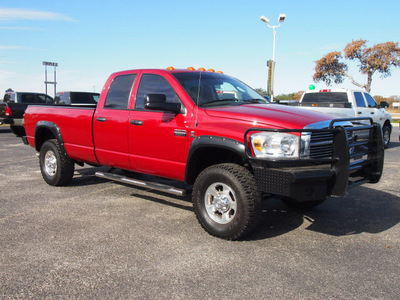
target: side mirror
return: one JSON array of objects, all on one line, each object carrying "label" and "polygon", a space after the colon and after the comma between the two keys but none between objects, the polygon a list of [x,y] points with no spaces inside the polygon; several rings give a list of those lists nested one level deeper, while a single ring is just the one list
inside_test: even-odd
[{"label": "side mirror", "polygon": [[390,107],[389,103],[386,101],[381,101],[379,107],[382,108],[386,108]]},{"label": "side mirror", "polygon": [[180,113],[181,109],[181,104],[179,103],[174,103],[166,102],[166,95],[164,94],[146,94],[145,97],[144,105],[145,109],[151,110],[164,111],[171,112],[176,114]]}]

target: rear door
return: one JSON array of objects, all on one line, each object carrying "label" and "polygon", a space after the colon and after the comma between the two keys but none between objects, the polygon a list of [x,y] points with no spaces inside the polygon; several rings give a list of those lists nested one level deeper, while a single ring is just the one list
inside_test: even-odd
[{"label": "rear door", "polygon": [[129,156],[128,131],[129,127],[129,114],[128,105],[133,85],[137,76],[137,73],[127,73],[118,75],[110,80],[109,89],[103,107],[97,107],[93,122],[93,135],[97,158],[100,164],[125,169],[130,169]]},{"label": "rear door", "polygon": [[356,104],[356,108],[355,108],[357,115],[357,117],[371,117],[369,108],[368,107],[364,96],[362,92],[354,92],[354,97]]}]

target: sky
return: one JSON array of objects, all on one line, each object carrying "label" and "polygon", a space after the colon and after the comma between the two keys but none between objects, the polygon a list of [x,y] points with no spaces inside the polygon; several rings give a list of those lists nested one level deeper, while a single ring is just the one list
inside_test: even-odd
[{"label": "sky", "polygon": [[[0,93],[9,88],[19,91],[45,92],[43,61],[57,62],[57,91],[100,91],[111,73],[124,70],[144,68],[165,68],[171,66],[176,68],[201,67],[220,70],[243,81],[254,88],[266,88],[267,72],[266,61],[272,58],[273,38],[272,30],[259,19],[263,15],[268,16],[271,25],[278,25],[278,14],[286,14],[286,19],[276,31],[276,42],[275,95],[291,93],[307,89],[311,83],[318,89],[327,88],[324,83],[315,84],[312,78],[316,61],[331,51],[342,51],[348,42],[362,38],[368,41],[368,46],[389,41],[400,42],[399,0],[372,1],[368,0],[335,1],[319,0],[242,1],[210,0],[195,1],[189,0],[146,0],[112,1],[72,0],[64,1],[44,0],[0,1]],[[392,68],[392,76],[384,79],[375,74],[373,78],[371,94],[387,97],[400,94],[400,68]],[[360,75],[356,64],[351,64],[349,73],[359,81],[364,84],[366,79]],[[342,84],[331,87],[356,88],[348,79]],[[48,80],[53,82],[54,68],[48,67]],[[48,85],[48,95],[54,95],[53,85]]]}]

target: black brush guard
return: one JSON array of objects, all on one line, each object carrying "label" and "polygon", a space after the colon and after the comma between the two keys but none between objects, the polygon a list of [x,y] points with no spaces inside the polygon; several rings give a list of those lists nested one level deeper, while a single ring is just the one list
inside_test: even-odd
[{"label": "black brush guard", "polygon": [[[342,196],[350,189],[366,183],[375,183],[379,181],[382,173],[384,160],[384,144],[380,125],[373,122],[371,118],[347,118],[332,120],[328,128],[320,129],[275,129],[253,128],[247,130],[244,137],[246,153],[258,184],[259,191],[281,196],[290,197],[298,201],[308,201],[324,199],[328,196]],[[253,157],[249,136],[249,134],[261,131],[274,132],[299,133],[306,132],[310,133],[329,132],[333,134],[332,149],[332,155],[326,158],[312,159],[312,158],[293,160],[272,160]],[[337,123],[352,122],[354,127],[346,127]]]}]

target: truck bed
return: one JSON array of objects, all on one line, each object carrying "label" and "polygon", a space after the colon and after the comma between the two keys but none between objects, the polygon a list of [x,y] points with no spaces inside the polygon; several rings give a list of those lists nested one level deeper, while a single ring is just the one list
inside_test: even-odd
[{"label": "truck bed", "polygon": [[84,162],[96,164],[98,163],[94,151],[94,145],[92,136],[93,116],[96,108],[88,107],[58,106],[29,106],[26,111],[26,115],[30,115],[25,124],[27,130],[26,135],[27,141],[31,146],[35,147],[35,129],[41,122],[54,123],[54,130],[59,130],[63,140],[65,149],[71,159],[77,159]]}]

